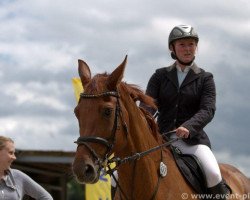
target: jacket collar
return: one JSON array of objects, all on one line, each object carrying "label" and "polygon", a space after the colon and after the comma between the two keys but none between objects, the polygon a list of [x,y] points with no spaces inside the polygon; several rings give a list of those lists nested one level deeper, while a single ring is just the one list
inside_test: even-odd
[{"label": "jacket collar", "polygon": [[[180,88],[188,84],[199,77],[200,72],[201,74],[201,70],[194,62],[192,66],[191,66],[189,71]],[[166,75],[170,81],[174,83],[174,84],[177,88],[179,87],[178,82],[176,65],[176,61],[174,64],[166,68],[167,73],[166,74]]]}]

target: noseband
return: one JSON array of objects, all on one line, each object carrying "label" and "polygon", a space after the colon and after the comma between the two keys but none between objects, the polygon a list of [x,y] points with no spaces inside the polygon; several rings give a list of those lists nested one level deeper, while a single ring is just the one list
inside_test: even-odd
[{"label": "noseband", "polygon": [[[109,91],[97,94],[93,94],[81,93],[80,96],[80,101],[82,97],[83,98],[97,98],[109,96],[112,96],[117,98],[116,106],[115,111],[115,116],[112,130],[110,138],[106,139],[101,137],[93,136],[80,136],[74,143],[78,145],[84,145],[89,151],[99,166],[99,170],[100,172],[101,168],[105,167],[108,159],[114,146],[116,137],[115,133],[116,133],[118,126],[118,118],[121,113],[120,105],[119,100],[119,93],[116,91]],[[89,144],[90,143],[95,143],[103,145],[107,148],[104,158],[100,158],[96,152]],[[123,127],[127,130],[126,124],[123,120]]]}]

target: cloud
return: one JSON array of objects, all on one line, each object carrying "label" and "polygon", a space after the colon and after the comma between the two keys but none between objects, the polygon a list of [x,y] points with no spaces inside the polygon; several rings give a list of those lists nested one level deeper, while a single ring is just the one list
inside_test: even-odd
[{"label": "cloud", "polygon": [[[46,149],[55,150],[72,150],[76,147],[72,140],[78,137],[73,138],[71,134],[77,135],[78,133],[75,128],[68,128],[73,126],[77,127],[77,122],[73,124],[69,117],[68,118],[62,117],[56,117],[52,115],[51,117],[47,116],[46,117],[36,116],[30,116],[32,117],[24,116],[25,117],[19,116],[14,116],[2,118],[0,120],[0,133],[8,133],[8,137],[14,138],[17,149],[31,149],[48,150]],[[65,133],[65,130],[70,130],[70,132]]]},{"label": "cloud", "polygon": [[226,150],[221,150],[223,151],[215,152],[216,159],[220,161],[220,163],[229,163],[240,170],[240,171],[246,175],[249,175],[250,173],[250,156],[248,155],[244,155],[234,156],[233,153],[231,153]]},{"label": "cloud", "polygon": [[249,151],[248,144],[249,137],[248,130],[248,125],[250,117],[249,95],[248,88],[250,82],[247,77],[249,73],[248,60],[250,49],[250,9],[248,1],[244,0],[201,1],[197,0],[165,1],[161,0],[153,2],[148,0],[130,1],[99,0],[95,1],[53,1],[45,0],[9,1],[0,2],[0,82],[1,86],[0,95],[1,99],[0,110],[0,133],[13,137],[19,148],[58,149],[75,150],[73,142],[78,136],[78,125],[73,110],[76,104],[70,79],[77,76],[77,59],[81,58],[87,62],[91,68],[93,74],[105,72],[112,72],[122,61],[128,53],[128,63],[124,78],[127,82],[136,84],[145,89],[149,78],[157,68],[169,65],[174,61],[170,57],[167,45],[169,32],[176,24],[191,24],[197,29],[200,39],[196,60],[198,65],[214,74],[217,90],[217,111],[214,119],[206,129],[208,134],[211,139],[214,151],[218,153],[219,160],[225,158],[228,163],[235,159],[243,170],[248,169],[249,163],[243,160],[248,158]]},{"label": "cloud", "polygon": [[[59,94],[57,96],[56,93],[60,93],[60,89],[56,83],[42,84],[38,82],[30,82],[26,84],[28,85],[14,84],[9,84],[7,88],[4,89],[6,95],[12,97],[17,106],[21,106],[22,105],[27,104],[30,106],[42,106],[54,109],[54,110],[63,111],[69,110],[68,106],[64,104],[65,103],[58,98],[57,98]],[[49,95],[54,92],[55,96],[51,96]]]}]

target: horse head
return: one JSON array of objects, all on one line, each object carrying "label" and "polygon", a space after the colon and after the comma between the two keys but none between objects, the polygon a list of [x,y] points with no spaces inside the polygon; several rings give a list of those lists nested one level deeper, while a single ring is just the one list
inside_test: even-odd
[{"label": "horse head", "polygon": [[[127,60],[127,55],[123,61],[109,76],[106,73],[97,75],[92,78],[90,68],[84,61],[80,60],[78,62],[78,71],[85,92],[80,95],[80,99],[78,104],[74,111],[79,123],[80,132],[80,136],[76,142],[78,145],[74,162],[73,163],[73,171],[78,181],[82,183],[93,183],[97,182],[99,177],[101,168],[103,168],[107,159],[112,153],[117,146],[121,147],[121,143],[122,137],[118,137],[121,139],[116,140],[116,133],[126,131],[126,128],[122,129],[120,127],[120,123],[124,127],[126,126],[127,116],[125,112],[121,117],[121,106],[119,102],[119,94],[117,88],[122,80]],[[125,133],[120,133],[118,134],[125,137]]]}]

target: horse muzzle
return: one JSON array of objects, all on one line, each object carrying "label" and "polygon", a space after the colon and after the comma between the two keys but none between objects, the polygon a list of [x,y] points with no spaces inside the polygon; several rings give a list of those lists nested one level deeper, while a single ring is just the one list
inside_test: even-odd
[{"label": "horse muzzle", "polygon": [[96,165],[89,159],[90,160],[85,160],[75,159],[73,163],[72,168],[73,173],[76,178],[76,179],[79,183],[88,184],[92,184],[96,183],[99,179],[100,172],[99,168],[100,167]]}]

